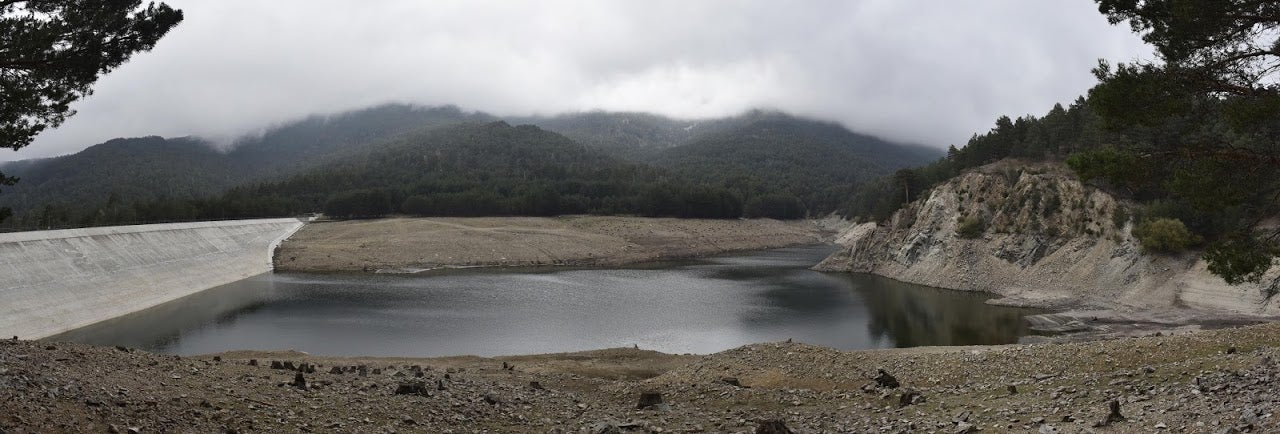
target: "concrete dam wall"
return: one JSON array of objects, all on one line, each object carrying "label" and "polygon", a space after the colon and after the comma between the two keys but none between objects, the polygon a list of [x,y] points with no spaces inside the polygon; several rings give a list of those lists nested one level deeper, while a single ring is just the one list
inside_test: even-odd
[{"label": "concrete dam wall", "polygon": [[25,339],[38,339],[137,311],[208,289],[272,270],[272,252],[278,244],[303,226],[303,220],[289,218],[141,225],[24,232],[0,234],[0,337],[18,336]]}]

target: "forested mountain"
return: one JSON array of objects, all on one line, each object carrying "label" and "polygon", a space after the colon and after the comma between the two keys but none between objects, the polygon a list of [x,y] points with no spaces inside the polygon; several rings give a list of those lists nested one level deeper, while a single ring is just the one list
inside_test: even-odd
[{"label": "forested mountain", "polygon": [[515,117],[507,120],[514,124],[528,124],[559,133],[580,143],[597,148],[610,155],[628,160],[643,161],[653,157],[662,150],[687,144],[697,138],[723,130],[729,123],[728,118],[696,121],[674,119],[653,114],[626,112],[596,112],[564,114],[550,117]]},{"label": "forested mountain", "polygon": [[484,124],[462,124],[411,133],[281,181],[236,188],[217,199],[145,204],[141,209],[172,213],[151,218],[221,218],[293,214],[318,211],[337,217],[368,217],[396,213],[437,216],[599,214],[628,214],[712,218],[739,217],[742,213],[742,199],[728,191],[679,180],[658,169],[617,159],[557,134],[529,125],[515,127],[501,121]]},{"label": "forested mountain", "polygon": [[[0,207],[11,206],[17,214],[2,224],[11,228],[91,225],[191,218],[243,217],[318,210],[332,193],[359,188],[315,169],[351,173],[351,165],[387,153],[430,135],[430,130],[465,124],[488,124],[498,117],[448,106],[431,108],[394,104],[335,115],[315,116],[272,128],[260,135],[241,138],[224,151],[198,138],[161,138],[115,139],[72,155],[48,159],[7,163],[0,168],[23,179],[0,195]],[[769,215],[791,217],[827,213],[842,206],[854,184],[901,167],[922,164],[942,154],[937,150],[896,144],[851,132],[837,124],[806,120],[781,113],[757,110],[733,117],[695,121],[678,120],[650,114],[594,112],[510,119],[537,126],[589,154],[595,163],[611,167],[625,162],[640,174],[627,182],[652,186],[665,183],[684,192],[696,184],[718,192],[732,192],[737,203],[725,211],[703,206],[696,213],[671,206],[633,203],[634,191],[584,194],[572,188],[550,187],[567,201],[561,212],[630,213],[660,215]],[[366,187],[388,191],[395,182],[415,180],[387,178],[391,173],[369,169]],[[500,148],[476,148],[456,139],[457,152],[477,152],[472,158],[505,158]],[[247,190],[272,181],[277,188],[262,195],[298,195],[265,199],[244,196]],[[491,177],[505,162],[484,165],[474,160],[468,169]],[[508,203],[485,212],[510,214],[539,213]],[[223,197],[229,200],[211,209],[207,202],[234,187],[245,187]],[[305,182],[332,182],[332,186],[310,190],[294,188]],[[499,186],[472,184],[446,192],[452,194]],[[560,177],[541,173],[529,179],[560,181]],[[681,192],[652,190],[651,194],[680,196]],[[433,213],[476,214],[480,211],[433,211]],[[397,197],[391,211],[400,212],[401,198]],[[439,173],[432,175],[456,180],[455,174]],[[580,163],[590,160],[584,155],[569,159]],[[446,147],[437,146],[433,152],[446,152]],[[395,188],[410,191],[407,184]]]},{"label": "forested mountain", "polygon": [[663,150],[653,160],[655,164],[693,181],[731,188],[745,196],[784,194],[798,198],[805,208],[816,214],[825,214],[836,210],[848,200],[857,184],[889,174],[898,169],[924,164],[941,156],[941,151],[892,143],[870,136],[854,133],[836,124],[802,119],[782,114],[757,112],[743,117],[732,127],[697,140],[687,145]]},{"label": "forested mountain", "polygon": [[213,144],[197,138],[166,138],[154,137],[110,140],[75,154],[53,158],[5,163],[0,168],[4,173],[22,178],[19,183],[0,194],[0,207],[12,207],[16,216],[3,223],[11,227],[48,226],[31,212],[43,212],[46,206],[53,206],[49,211],[61,215],[78,214],[72,221],[63,224],[93,224],[93,217],[75,211],[106,204],[113,196],[117,202],[148,201],[161,198],[190,198],[217,194],[237,185],[284,177],[329,160],[339,158],[366,145],[417,129],[469,121],[486,121],[494,118],[480,113],[466,113],[453,106],[429,108],[393,104],[328,116],[315,116],[269,129],[261,135],[242,138],[227,152],[217,150]]},{"label": "forested mountain", "polygon": [[115,139],[88,148],[72,156],[5,164],[2,171],[20,177],[20,182],[0,193],[0,206],[13,207],[19,221],[26,211],[48,206],[67,206],[104,203],[113,195],[118,199],[153,199],[159,197],[192,197],[220,192],[236,182],[229,160],[208,143],[196,138],[178,138],[144,137],[127,139]]}]

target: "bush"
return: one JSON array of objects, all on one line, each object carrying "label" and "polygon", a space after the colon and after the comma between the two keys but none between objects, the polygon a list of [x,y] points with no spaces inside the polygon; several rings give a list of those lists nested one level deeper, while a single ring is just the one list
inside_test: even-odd
[{"label": "bush", "polygon": [[959,219],[956,231],[957,236],[968,239],[976,238],[982,235],[986,228],[985,220],[978,216],[966,216]]},{"label": "bush", "polygon": [[1145,221],[1133,229],[1133,235],[1138,238],[1145,250],[1152,252],[1172,253],[1181,251],[1202,241],[1199,237],[1191,233],[1181,220],[1169,218],[1159,218]]}]

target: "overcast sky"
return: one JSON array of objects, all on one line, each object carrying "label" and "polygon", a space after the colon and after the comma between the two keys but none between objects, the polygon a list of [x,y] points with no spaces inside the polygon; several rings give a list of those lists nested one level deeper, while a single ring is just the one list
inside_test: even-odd
[{"label": "overcast sky", "polygon": [[549,114],[596,109],[653,112],[678,117],[705,117],[735,114],[751,108],[770,108],[837,121],[856,131],[941,147],[963,143],[971,134],[988,130],[998,115],[1044,114],[1054,102],[1070,102],[1094,83],[1089,71],[1098,58],[1120,61],[1151,57],[1150,50],[1124,26],[1110,26],[1089,0],[807,0],[803,1],[689,0],[568,1],[384,0],[355,2],[330,0],[165,0],[186,13],[186,19],[151,52],[141,54],[97,83],[94,95],[73,105],[78,114],[22,151],[0,153],[0,161],[70,153],[114,137],[199,135],[224,141],[309,114],[337,112],[387,102],[449,105],[503,115]]}]

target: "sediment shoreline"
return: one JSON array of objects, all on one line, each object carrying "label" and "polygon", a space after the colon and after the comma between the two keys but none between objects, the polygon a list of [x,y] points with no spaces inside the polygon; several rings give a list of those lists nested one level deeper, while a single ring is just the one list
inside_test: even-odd
[{"label": "sediment shoreline", "polygon": [[444,268],[566,266],[587,267],[619,265],[820,243],[831,240],[834,229],[817,221],[782,221],[766,219],[720,220],[595,216],[565,216],[557,217],[400,218],[341,221],[320,221],[309,224],[276,249],[274,262],[276,270],[290,272],[384,272],[411,273]]}]

